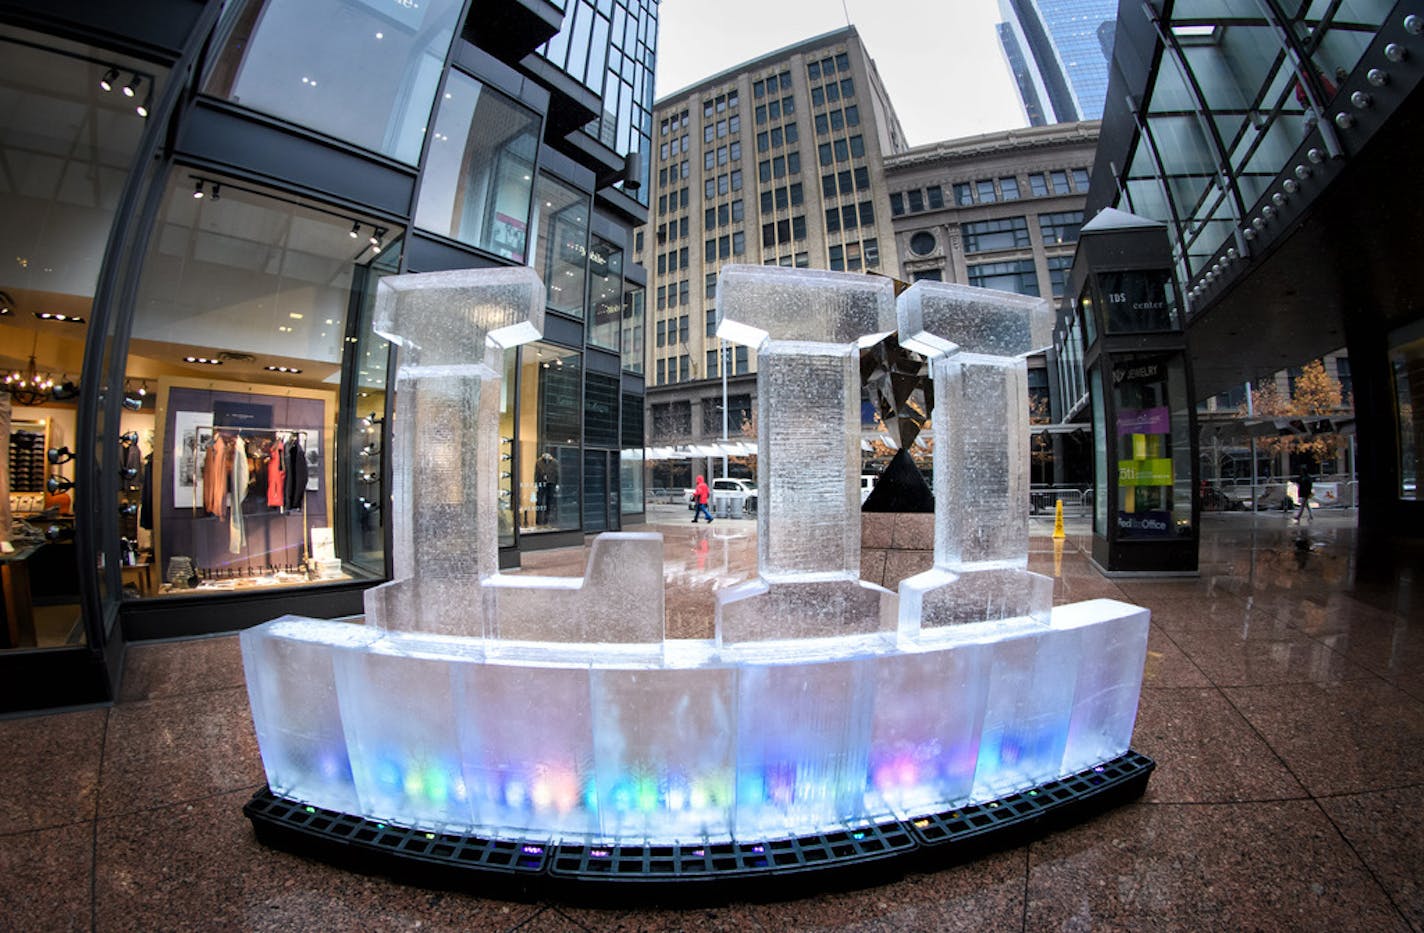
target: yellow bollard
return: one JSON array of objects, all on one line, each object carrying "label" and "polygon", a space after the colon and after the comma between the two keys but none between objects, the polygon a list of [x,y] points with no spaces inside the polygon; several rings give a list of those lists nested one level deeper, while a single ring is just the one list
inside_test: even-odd
[{"label": "yellow bollard", "polygon": [[1055,515],[1055,521],[1053,535],[1053,539],[1064,539],[1066,535],[1064,527],[1063,508],[1063,504],[1061,498],[1056,500]]},{"label": "yellow bollard", "polygon": [[1065,540],[1061,538],[1055,538],[1053,542],[1054,566],[1054,578],[1061,578],[1062,574],[1061,566]]}]

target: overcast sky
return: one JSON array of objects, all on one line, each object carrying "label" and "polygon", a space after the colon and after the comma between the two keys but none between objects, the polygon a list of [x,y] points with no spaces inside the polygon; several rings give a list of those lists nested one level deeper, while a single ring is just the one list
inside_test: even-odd
[{"label": "overcast sky", "polygon": [[846,25],[846,10],[878,68],[911,146],[1026,125],[1012,80],[1000,50],[994,25],[1000,20],[995,0],[843,0],[749,0],[661,0],[655,97],[659,98],[724,70],[777,49]]}]

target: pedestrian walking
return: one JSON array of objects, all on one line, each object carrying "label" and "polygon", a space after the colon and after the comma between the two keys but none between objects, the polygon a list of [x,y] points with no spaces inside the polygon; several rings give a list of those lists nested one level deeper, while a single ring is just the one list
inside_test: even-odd
[{"label": "pedestrian walking", "polygon": [[713,522],[713,517],[708,507],[710,492],[704,476],[698,474],[693,494],[693,500],[695,507],[692,523],[697,523],[699,516],[705,515],[709,524]]},{"label": "pedestrian walking", "polygon": [[1301,470],[1297,482],[1300,504],[1295,520],[1298,525],[1303,514],[1308,522],[1313,522],[1313,513],[1309,504],[1313,489],[1313,479],[1309,466],[1305,465]]}]

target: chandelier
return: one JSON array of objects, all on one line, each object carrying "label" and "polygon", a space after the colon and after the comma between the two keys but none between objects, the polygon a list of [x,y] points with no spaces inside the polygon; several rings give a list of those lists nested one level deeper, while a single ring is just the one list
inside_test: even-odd
[{"label": "chandelier", "polygon": [[15,404],[26,406],[39,405],[49,400],[55,383],[49,374],[40,374],[37,369],[35,350],[37,349],[38,332],[36,332],[31,354],[24,370],[16,369],[7,374],[4,380],[4,386],[11,396]]}]

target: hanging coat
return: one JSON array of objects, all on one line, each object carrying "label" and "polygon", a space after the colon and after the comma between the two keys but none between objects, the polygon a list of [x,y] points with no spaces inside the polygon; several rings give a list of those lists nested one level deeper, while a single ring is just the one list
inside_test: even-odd
[{"label": "hanging coat", "polygon": [[285,489],[286,509],[295,510],[303,508],[308,477],[306,453],[295,435],[287,445]]},{"label": "hanging coat", "polygon": [[229,485],[229,473],[232,463],[230,442],[221,435],[215,435],[211,444],[206,453],[202,468],[203,492],[203,506],[206,512],[215,516],[222,517],[224,513],[224,501]]},{"label": "hanging coat", "polygon": [[267,472],[267,506],[282,509],[285,505],[285,479],[286,473],[285,460],[286,452],[283,443],[279,441],[274,443],[271,449]]},{"label": "hanging coat", "polygon": [[243,520],[242,503],[247,488],[249,477],[245,441],[239,436],[234,442],[230,490],[231,496],[231,510],[229,514],[229,552],[235,555],[244,553],[246,546],[245,529]]},{"label": "hanging coat", "polygon": [[152,454],[144,458],[141,476],[142,480],[140,500],[139,526],[144,529],[152,531],[153,527],[152,470]]}]

